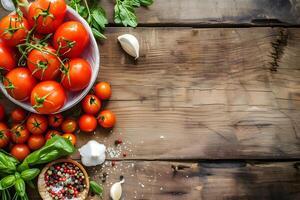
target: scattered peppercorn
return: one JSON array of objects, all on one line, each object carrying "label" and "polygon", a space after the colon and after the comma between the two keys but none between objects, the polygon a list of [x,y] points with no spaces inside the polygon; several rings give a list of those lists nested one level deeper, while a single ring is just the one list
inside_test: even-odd
[{"label": "scattered peppercorn", "polygon": [[116,146],[123,143],[124,142],[120,139],[116,139],[118,140],[115,140],[115,144]]}]

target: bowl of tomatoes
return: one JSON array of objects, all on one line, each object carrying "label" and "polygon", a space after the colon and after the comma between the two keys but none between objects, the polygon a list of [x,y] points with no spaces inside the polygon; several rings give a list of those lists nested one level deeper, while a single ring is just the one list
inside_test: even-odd
[{"label": "bowl of tomatoes", "polygon": [[74,10],[66,5],[65,0],[37,0],[28,5],[28,9],[20,9],[27,12],[22,15],[14,12],[4,17],[0,20],[0,56],[9,62],[0,61],[0,65],[2,68],[2,80],[0,84],[0,89],[7,98],[16,104],[30,112],[42,114],[50,114],[63,112],[81,101],[89,92],[97,78],[100,66],[100,58],[98,46],[91,29],[87,22]]}]

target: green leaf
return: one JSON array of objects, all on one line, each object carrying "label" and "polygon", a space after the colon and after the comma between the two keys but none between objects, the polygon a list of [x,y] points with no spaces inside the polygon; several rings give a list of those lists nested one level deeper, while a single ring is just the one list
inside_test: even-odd
[{"label": "green leaf", "polygon": [[152,5],[154,1],[152,0],[139,0],[139,1],[141,5],[141,6],[145,6],[146,7]]},{"label": "green leaf", "polygon": [[18,171],[23,171],[27,169],[31,166],[37,165],[40,164],[48,163],[54,160],[64,156],[70,155],[75,152],[75,148],[69,140],[60,136],[56,135],[47,141],[45,145],[41,148],[40,149],[35,151],[30,154],[23,160],[22,164],[18,166]]},{"label": "green leaf", "polygon": [[31,168],[33,169],[28,169],[21,172],[21,178],[26,181],[27,181],[34,179],[38,174],[39,176],[40,170],[37,168]]},{"label": "green leaf", "polygon": [[17,193],[20,197],[24,197],[26,192],[26,188],[25,183],[23,179],[20,178],[16,180],[15,183],[15,189]]},{"label": "green leaf", "polygon": [[104,35],[96,29],[94,28],[92,28],[92,31],[95,37],[99,39],[106,39],[106,36]]},{"label": "green leaf", "polygon": [[91,12],[91,14],[95,22],[99,25],[102,30],[104,30],[106,25],[107,23],[108,25],[108,21],[106,15],[106,14],[103,8],[99,7],[97,9],[93,9]]},{"label": "green leaf", "polygon": [[102,196],[103,192],[103,187],[94,181],[90,181],[90,185],[91,191],[97,195],[98,195]]},{"label": "green leaf", "polygon": [[16,170],[16,165],[19,164],[19,161],[6,152],[2,150],[0,150],[0,174],[11,174],[15,172]]},{"label": "green leaf", "polygon": [[0,184],[1,191],[2,190],[12,187],[15,183],[16,181],[16,177],[13,175],[9,175],[1,179]]},{"label": "green leaf", "polygon": [[125,26],[127,26],[136,27],[138,22],[137,21],[137,17],[136,17],[134,8],[132,4],[132,0],[125,0],[123,1],[117,0],[117,2],[114,9],[115,11],[114,19],[115,23],[121,23]]}]

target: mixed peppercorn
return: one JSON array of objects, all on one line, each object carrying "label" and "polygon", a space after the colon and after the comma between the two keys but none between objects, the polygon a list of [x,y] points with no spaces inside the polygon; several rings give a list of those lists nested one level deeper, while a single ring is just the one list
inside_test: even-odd
[{"label": "mixed peppercorn", "polygon": [[56,199],[65,200],[74,198],[78,197],[78,194],[83,191],[86,187],[85,182],[85,177],[80,168],[73,164],[74,163],[68,163],[64,162],[62,163],[58,163],[50,167],[46,172],[44,176],[45,182],[46,182],[47,190],[51,197],[56,200]]}]

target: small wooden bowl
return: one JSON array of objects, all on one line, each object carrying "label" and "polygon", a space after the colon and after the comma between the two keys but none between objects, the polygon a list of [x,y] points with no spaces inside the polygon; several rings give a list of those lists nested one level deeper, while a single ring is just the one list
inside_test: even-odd
[{"label": "small wooden bowl", "polygon": [[59,163],[65,162],[74,164],[76,166],[81,170],[85,177],[85,181],[86,187],[83,191],[79,193],[77,199],[80,200],[84,200],[87,198],[89,190],[90,185],[89,184],[89,178],[87,173],[83,166],[77,162],[71,159],[59,159],[48,164],[43,168],[38,178],[38,189],[39,193],[43,200],[52,200],[53,198],[51,197],[46,189],[46,187],[47,187],[44,179],[44,175],[49,168],[53,165]]}]

